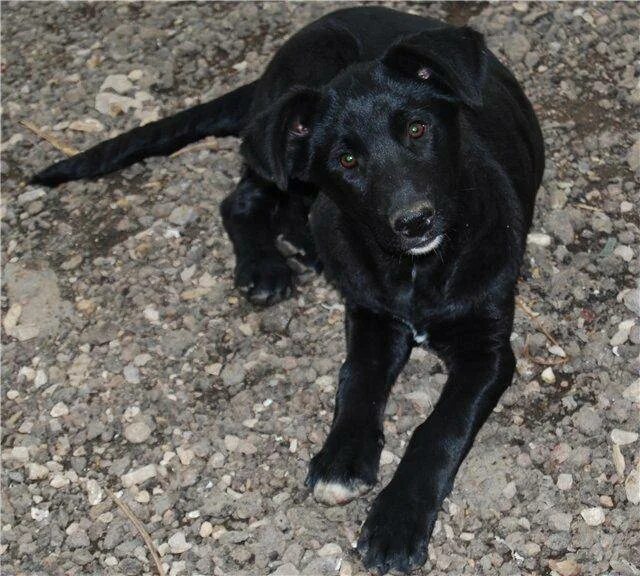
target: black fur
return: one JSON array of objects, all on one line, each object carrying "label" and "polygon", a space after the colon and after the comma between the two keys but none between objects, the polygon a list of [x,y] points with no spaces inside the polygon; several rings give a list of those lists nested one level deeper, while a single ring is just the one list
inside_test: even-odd
[{"label": "black fur", "polygon": [[287,296],[293,288],[293,275],[274,243],[281,233],[303,246],[312,260],[317,252],[330,280],[340,288],[346,303],[347,358],[341,370],[332,429],[323,448],[311,462],[308,481],[318,498],[328,501],[326,486],[334,482],[343,487],[342,500],[375,484],[382,445],[383,414],[387,398],[414,345],[424,337],[447,366],[449,378],[431,416],[416,430],[394,477],[375,500],[357,544],[368,569],[407,571],[423,562],[437,513],[474,438],[514,375],[514,357],[510,344],[516,282],[544,164],[543,141],[533,110],[514,77],[485,47],[482,36],[475,31],[379,7],[340,10],[307,26],[284,45],[258,81],[223,98],[124,135],[42,172],[35,180],[49,184],[106,173],[152,154],[165,153],[206,134],[242,134],[246,172],[239,186],[223,203],[222,215],[237,256],[237,283],[255,303],[270,304]]}]

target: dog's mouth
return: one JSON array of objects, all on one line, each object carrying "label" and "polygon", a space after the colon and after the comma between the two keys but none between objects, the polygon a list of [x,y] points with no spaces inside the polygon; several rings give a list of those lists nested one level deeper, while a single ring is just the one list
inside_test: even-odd
[{"label": "dog's mouth", "polygon": [[406,248],[406,253],[415,256],[423,255],[431,252],[437,249],[442,244],[443,238],[443,234],[438,234],[436,235],[426,235],[412,242],[412,246]]}]

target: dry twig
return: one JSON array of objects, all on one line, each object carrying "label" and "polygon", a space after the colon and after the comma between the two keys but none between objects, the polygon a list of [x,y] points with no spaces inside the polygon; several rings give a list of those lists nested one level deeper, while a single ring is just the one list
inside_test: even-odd
[{"label": "dry twig", "polygon": [[122,511],[127,517],[139,533],[144,541],[151,555],[157,570],[159,576],[166,576],[158,553],[152,540],[148,533],[126,503],[115,496],[109,489],[105,488],[106,492],[111,499]]},{"label": "dry twig", "polygon": [[21,121],[20,123],[38,136],[46,141],[69,157],[78,154],[80,151],[72,146],[67,144],[49,132],[36,127],[31,121]]},{"label": "dry twig", "polygon": [[218,151],[220,148],[219,144],[217,140],[211,140],[207,141],[182,148],[171,154],[169,158],[173,158],[186,153],[202,150],[209,150]]},{"label": "dry twig", "polygon": [[555,346],[560,346],[557,340],[553,336],[542,324],[536,317],[536,313],[519,297],[516,297],[516,304],[530,319],[535,328],[539,331]]}]

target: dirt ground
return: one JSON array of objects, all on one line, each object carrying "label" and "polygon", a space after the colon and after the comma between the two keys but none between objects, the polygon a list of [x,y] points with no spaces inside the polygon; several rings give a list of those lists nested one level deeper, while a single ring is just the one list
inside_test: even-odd
[{"label": "dirt ground", "polygon": [[[149,535],[167,575],[352,575],[364,573],[352,546],[374,495],[393,473],[410,433],[428,414],[445,379],[440,362],[426,350],[417,349],[397,384],[386,414],[380,485],[370,494],[344,507],[326,508],[316,503],[302,484],[310,457],[319,449],[330,424],[338,368],[344,356],[342,302],[323,278],[307,274],[292,299],[269,309],[254,309],[232,288],[233,256],[217,207],[239,178],[238,140],[221,139],[169,159],[153,159],[97,182],[76,182],[51,190],[27,186],[27,177],[64,154],[25,126],[27,122],[79,150],[146,121],[213,97],[257,77],[283,41],[303,25],[341,3],[90,3],[2,2],[2,10],[2,464],[1,558],[3,575],[137,575],[158,573],[147,545],[110,495],[119,496]],[[439,517],[422,575],[640,575],[640,414],[639,170],[640,158],[639,17],[635,3],[449,3],[396,3],[398,8],[471,25],[486,34],[488,45],[513,69],[540,114],[548,160],[523,272],[513,339],[519,366],[515,380],[479,436]]]}]

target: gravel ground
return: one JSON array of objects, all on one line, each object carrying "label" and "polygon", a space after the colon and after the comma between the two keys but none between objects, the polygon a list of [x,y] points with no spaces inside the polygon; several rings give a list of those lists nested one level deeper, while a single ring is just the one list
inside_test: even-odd
[{"label": "gravel ground", "polygon": [[[1,555],[4,574],[131,575],[155,573],[153,559],[129,519],[111,501],[108,490],[120,497],[150,534],[168,575],[360,575],[363,570],[351,547],[374,493],[339,509],[316,504],[303,485],[307,464],[329,430],[338,367],[344,355],[342,301],[321,277],[306,276],[293,299],[266,310],[253,309],[232,288],[232,249],[222,230],[217,207],[239,176],[238,142],[230,137],[170,159],[154,159],[101,181],[72,183],[52,191],[28,187],[25,178],[63,154],[19,123],[25,120],[79,149],[146,121],[210,98],[257,77],[280,44],[303,24],[337,7],[338,3],[260,4],[2,3],[3,334]],[[402,8],[472,25],[486,34],[491,48],[514,69],[539,113],[549,156],[520,288],[520,298],[537,316],[534,321],[519,309],[513,335],[519,373],[472,450],[441,513],[423,575],[640,575],[640,389],[639,196],[638,51],[639,19],[634,3],[396,4]],[[429,352],[417,348],[398,383],[387,411],[381,482],[389,481],[411,431],[429,412],[445,379],[442,366]],[[538,328],[546,327],[556,346]]]}]

